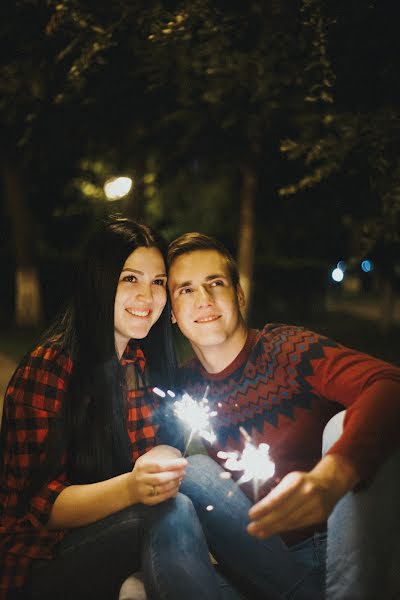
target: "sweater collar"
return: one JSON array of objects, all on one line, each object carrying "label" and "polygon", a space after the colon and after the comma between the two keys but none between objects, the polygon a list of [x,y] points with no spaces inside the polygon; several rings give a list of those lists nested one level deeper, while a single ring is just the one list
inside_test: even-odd
[{"label": "sweater collar", "polygon": [[203,378],[210,380],[222,380],[229,376],[246,362],[255,343],[258,332],[256,329],[249,329],[246,340],[244,345],[234,360],[224,369],[217,373],[209,373],[201,364],[198,360],[199,370]]}]

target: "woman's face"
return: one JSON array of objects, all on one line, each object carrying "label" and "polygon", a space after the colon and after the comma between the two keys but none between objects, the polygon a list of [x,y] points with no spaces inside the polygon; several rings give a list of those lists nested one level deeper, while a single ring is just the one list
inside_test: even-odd
[{"label": "woman's face", "polygon": [[131,338],[140,339],[145,338],[153,325],[158,319],[166,303],[166,282],[167,278],[165,264],[161,252],[156,248],[139,247],[130,254],[126,260],[120,275],[115,298],[114,311],[114,327],[116,347],[119,356],[122,356],[128,342]]}]

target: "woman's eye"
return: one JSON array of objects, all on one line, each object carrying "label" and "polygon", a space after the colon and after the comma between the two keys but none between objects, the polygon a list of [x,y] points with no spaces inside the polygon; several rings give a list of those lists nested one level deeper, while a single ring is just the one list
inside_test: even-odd
[{"label": "woman's eye", "polygon": [[166,280],[164,279],[157,279],[152,282],[156,285],[165,287],[166,285]]},{"label": "woman's eye", "polygon": [[134,282],[136,281],[136,277],[132,274],[128,274],[130,275],[125,275],[122,279],[122,281],[129,282]]}]

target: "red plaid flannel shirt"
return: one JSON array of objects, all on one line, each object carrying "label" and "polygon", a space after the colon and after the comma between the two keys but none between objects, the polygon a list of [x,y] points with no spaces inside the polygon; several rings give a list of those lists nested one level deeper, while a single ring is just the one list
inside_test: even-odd
[{"label": "red plaid flannel shirt", "polygon": [[[49,423],[59,412],[64,401],[72,368],[72,360],[51,344],[38,347],[24,358],[13,377],[6,392],[1,436],[2,466],[0,477],[0,600],[11,599],[16,591],[24,585],[33,559],[52,559],[55,545],[64,537],[66,530],[51,531],[46,528],[52,507],[58,495],[68,484],[65,471],[65,464],[60,464],[58,476],[44,485],[29,501],[28,506],[21,506],[22,493],[29,483],[31,474],[46,458],[45,440],[49,430]],[[152,424],[152,406],[149,400],[150,396],[142,389],[128,391],[128,431],[132,444],[132,462],[155,445],[156,426]],[[141,350],[129,343],[120,363],[125,366],[136,364],[139,373],[144,374],[145,359]]]}]

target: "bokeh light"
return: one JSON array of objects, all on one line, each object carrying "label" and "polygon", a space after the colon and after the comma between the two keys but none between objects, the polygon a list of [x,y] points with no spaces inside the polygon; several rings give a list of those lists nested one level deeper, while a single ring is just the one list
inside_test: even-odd
[{"label": "bokeh light", "polygon": [[363,260],[361,264],[361,269],[366,273],[367,273],[371,272],[374,268],[373,262],[369,260]]},{"label": "bokeh light", "polygon": [[132,188],[133,182],[130,177],[124,177],[120,176],[111,178],[106,181],[103,188],[107,199],[111,201],[120,199],[128,194]]},{"label": "bokeh light", "polygon": [[342,281],[344,277],[344,273],[343,270],[337,267],[332,270],[331,276],[334,282],[340,282]]}]

